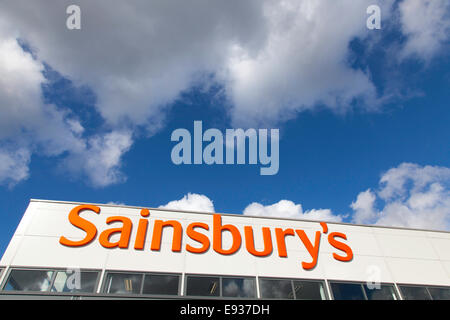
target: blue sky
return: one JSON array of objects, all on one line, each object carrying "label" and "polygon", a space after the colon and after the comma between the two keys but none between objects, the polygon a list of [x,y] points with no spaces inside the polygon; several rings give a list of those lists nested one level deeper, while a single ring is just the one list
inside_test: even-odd
[{"label": "blue sky", "polygon": [[[186,52],[176,52],[176,45],[164,43],[173,33],[164,25],[168,37],[154,36],[150,49],[142,42],[128,51],[127,46],[137,45],[118,36],[111,42],[104,40],[115,52],[102,52],[89,47],[89,34],[94,26],[87,20],[78,32],[54,27],[66,17],[57,13],[64,5],[48,11],[37,7],[43,17],[32,22],[17,4],[4,5],[9,16],[0,27],[0,68],[9,82],[0,82],[0,124],[6,129],[0,132],[0,190],[0,252],[4,251],[27,205],[30,198],[100,203],[110,202],[149,207],[185,205],[188,210],[207,208],[216,212],[263,215],[449,230],[450,224],[450,89],[449,23],[444,14],[450,10],[446,1],[411,0],[411,3],[391,2],[382,6],[383,22],[381,30],[368,31],[365,27],[365,4],[347,5],[345,14],[331,5],[329,20],[339,16],[351,22],[336,21],[344,31],[334,34],[331,28],[307,33],[313,49],[291,52],[292,41],[323,14],[313,10],[313,19],[298,28],[290,28],[288,19],[282,33],[277,32],[270,18],[258,15],[258,3],[249,3],[248,14],[253,22],[251,33],[242,20],[234,21],[225,12],[238,10],[235,3],[217,13],[214,5],[201,8],[223,19],[225,27],[235,26],[222,34],[202,34],[202,28],[189,25],[191,41],[184,45]],[[193,132],[194,120],[203,120],[203,128],[278,128],[280,132],[280,170],[275,176],[260,176],[259,165],[173,165],[170,156],[174,143],[170,141],[171,132],[180,127]],[[171,17],[184,14],[175,8],[182,5],[175,2],[160,10]],[[300,19],[306,14],[301,6],[279,12]],[[88,20],[96,9],[83,1],[77,1]],[[229,44],[221,38],[242,38],[225,54]],[[274,52],[266,45],[273,37],[279,46]],[[43,31],[35,31],[28,23],[38,24]],[[140,21],[140,17],[124,16],[129,21]],[[71,56],[75,42],[82,47]],[[121,10],[113,8],[111,20]],[[164,57],[164,50],[170,50],[170,58]],[[146,26],[135,26],[137,34]],[[107,27],[96,25],[94,31]],[[199,24],[213,22],[200,19]],[[63,43],[51,42],[59,37]],[[195,59],[201,49],[201,60]],[[10,110],[20,110],[20,116]]]}]

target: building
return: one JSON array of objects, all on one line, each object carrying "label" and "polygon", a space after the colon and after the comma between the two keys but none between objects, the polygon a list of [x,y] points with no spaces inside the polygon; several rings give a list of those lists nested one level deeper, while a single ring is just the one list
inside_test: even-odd
[{"label": "building", "polygon": [[112,205],[99,205],[32,199],[0,262],[0,298],[68,298],[72,299],[151,298],[302,299],[450,299],[450,232],[444,232],[312,221],[191,212]]}]

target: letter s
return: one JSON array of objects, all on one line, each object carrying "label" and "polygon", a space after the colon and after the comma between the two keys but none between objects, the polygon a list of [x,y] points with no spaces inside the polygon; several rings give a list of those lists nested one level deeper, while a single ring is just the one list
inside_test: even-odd
[{"label": "letter s", "polygon": [[350,247],[347,245],[335,239],[336,237],[341,238],[342,238],[347,241],[347,238],[345,234],[337,232],[334,232],[329,234],[328,239],[329,244],[338,249],[346,253],[347,254],[346,256],[342,256],[335,253],[333,253],[333,257],[337,260],[345,262],[350,261],[353,259],[353,253]]},{"label": "letter s", "polygon": [[63,245],[71,247],[75,247],[82,246],[89,244],[95,237],[97,233],[97,230],[94,224],[84,219],[79,216],[80,212],[84,210],[89,210],[93,211],[98,214],[100,213],[100,208],[96,206],[90,205],[81,205],[72,209],[69,214],[69,220],[71,224],[80,229],[86,232],[85,238],[79,241],[75,241],[69,240],[63,236],[61,236],[59,242]]}]

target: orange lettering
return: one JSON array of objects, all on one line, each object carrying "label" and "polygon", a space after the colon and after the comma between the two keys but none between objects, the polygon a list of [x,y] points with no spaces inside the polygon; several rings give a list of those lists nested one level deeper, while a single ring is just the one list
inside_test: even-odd
[{"label": "orange lettering", "polygon": [[175,252],[181,252],[182,234],[182,228],[181,224],[177,221],[173,220],[165,221],[159,220],[155,220],[153,234],[151,245],[151,250],[155,251],[159,251],[161,246],[162,236],[162,229],[165,227],[170,226],[173,228],[173,232],[172,251]]},{"label": "orange lettering", "polygon": [[312,262],[302,262],[302,266],[305,270],[309,270],[312,269],[316,266],[318,259],[318,255],[320,243],[321,232],[317,231],[315,235],[315,242],[314,247],[304,231],[302,230],[296,230],[297,235],[298,235],[308,251],[312,258]]},{"label": "orange lettering", "polygon": [[[113,228],[104,230],[100,235],[99,241],[102,246],[106,248],[113,248],[117,247],[122,248],[128,248],[132,227],[132,223],[130,219],[125,217],[119,216],[107,217],[106,223],[109,224],[115,222],[122,222],[123,226],[120,228]],[[118,242],[110,242],[110,237],[116,233],[120,233],[120,238]]]},{"label": "orange lettering", "polygon": [[186,232],[189,237],[194,240],[202,244],[202,248],[197,248],[193,247],[188,244],[186,246],[186,250],[192,253],[201,253],[205,252],[209,249],[210,243],[209,238],[205,235],[194,230],[194,228],[201,228],[206,230],[210,230],[208,225],[204,223],[195,222],[190,224],[189,225]]},{"label": "orange lettering", "polygon": [[279,257],[287,257],[287,252],[286,248],[285,237],[288,235],[295,236],[294,230],[290,228],[285,230],[284,230],[280,228],[276,228],[275,230],[277,243]]},{"label": "orange lettering", "polygon": [[245,235],[246,247],[249,253],[256,256],[266,256],[272,253],[273,247],[272,249],[272,244],[271,233],[269,228],[265,227],[262,228],[263,233],[264,245],[264,249],[261,253],[255,249],[254,242],[253,230],[251,226],[245,226],[244,229]]},{"label": "orange lettering", "polygon": [[[234,253],[240,248],[241,244],[241,236],[239,230],[234,226],[229,224],[222,227],[221,216],[217,214],[213,214],[213,249],[217,252],[224,255],[229,255]],[[231,248],[225,251],[222,247],[222,231],[228,231],[232,234],[233,242]]]},{"label": "orange lettering", "polygon": [[[148,220],[146,219],[140,219],[139,222],[136,238],[134,248],[137,250],[143,250],[148,226]],[[142,209],[140,213],[142,217],[147,217],[151,214],[150,213],[148,209]]]},{"label": "orange lettering", "polygon": [[69,214],[69,220],[72,225],[86,232],[85,238],[79,241],[75,241],[69,240],[63,236],[61,236],[59,242],[63,245],[71,247],[75,247],[82,246],[89,244],[95,237],[97,233],[97,230],[94,224],[84,219],[79,216],[80,212],[85,210],[89,210],[93,211],[98,214],[100,213],[100,208],[96,206],[90,205],[81,205],[72,209]]},{"label": "orange lettering", "polygon": [[336,237],[341,238],[342,238],[347,241],[347,238],[345,234],[337,232],[334,232],[329,234],[328,239],[329,243],[335,248],[344,252],[348,255],[345,256],[341,256],[335,253],[333,253],[333,257],[337,260],[345,262],[350,261],[353,259],[353,253],[350,247],[347,245],[335,239]]}]

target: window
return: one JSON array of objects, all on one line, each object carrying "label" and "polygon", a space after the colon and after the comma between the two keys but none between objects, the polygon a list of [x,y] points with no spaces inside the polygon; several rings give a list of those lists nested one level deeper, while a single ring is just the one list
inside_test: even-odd
[{"label": "window", "polygon": [[261,298],[282,299],[294,299],[292,287],[291,280],[267,279],[259,279],[260,288],[260,292]]},{"label": "window", "polygon": [[431,300],[431,296],[428,292],[426,287],[418,286],[399,286],[401,292],[404,299],[407,300]]},{"label": "window", "polygon": [[187,283],[186,294],[189,296],[207,296],[216,297],[220,296],[220,277],[200,276],[187,276],[186,285]]},{"label": "window", "polygon": [[379,287],[370,287],[366,284],[363,285],[363,286],[366,296],[368,300],[398,300],[398,295],[397,297],[396,291],[393,285],[387,284],[380,284]]},{"label": "window", "polygon": [[379,287],[374,286],[373,288],[364,283],[336,282],[330,282],[330,286],[333,296],[335,300],[397,300],[398,298],[394,285],[390,284],[379,284]]},{"label": "window", "polygon": [[76,270],[57,271],[51,290],[53,292],[60,292],[83,293],[93,293],[95,290],[99,273],[94,271],[81,271],[74,269]]},{"label": "window", "polygon": [[293,281],[294,289],[295,299],[300,300],[326,300],[326,295],[325,290],[323,282],[313,281]]},{"label": "window", "polygon": [[450,300],[450,287],[444,288],[432,287],[428,287],[428,290],[433,300]]},{"label": "window", "polygon": [[250,298],[255,298],[256,296],[255,279],[251,278],[235,278],[224,277],[222,280],[223,293],[223,297],[229,297]]},{"label": "window", "polygon": [[121,272],[107,272],[106,275],[102,291],[109,294],[135,295],[139,294],[148,295],[179,295],[179,284],[180,274],[139,273],[135,272],[131,273]]},{"label": "window", "polygon": [[143,294],[150,294],[171,295],[178,295],[179,287],[179,275],[159,274],[146,274],[144,279],[143,290]]},{"label": "window", "polygon": [[4,288],[4,290],[9,291],[32,291],[43,292],[48,291],[52,282],[54,271],[44,270],[35,270],[13,269],[10,273],[8,279]]},{"label": "window", "polygon": [[186,296],[193,296],[215,297],[238,298],[256,298],[256,282],[255,278],[234,276],[214,276],[192,275],[186,275]]},{"label": "window", "polygon": [[105,293],[116,294],[137,294],[141,293],[141,289],[143,274],[135,273],[107,273],[105,284],[103,289]]},{"label": "window", "polygon": [[259,281],[261,298],[276,299],[287,299],[310,300],[322,300],[326,299],[326,295],[323,282],[319,281],[286,279],[280,279],[260,278]]},{"label": "window", "polygon": [[96,286],[99,273],[98,271],[74,270],[67,269],[66,271],[58,270],[28,269],[12,269],[9,275],[3,290],[10,291],[23,291],[46,292],[71,293],[90,293],[95,291]]},{"label": "window", "polygon": [[361,284],[353,283],[347,283],[331,282],[330,284],[334,299],[337,300],[366,300],[366,298],[362,288]]}]

